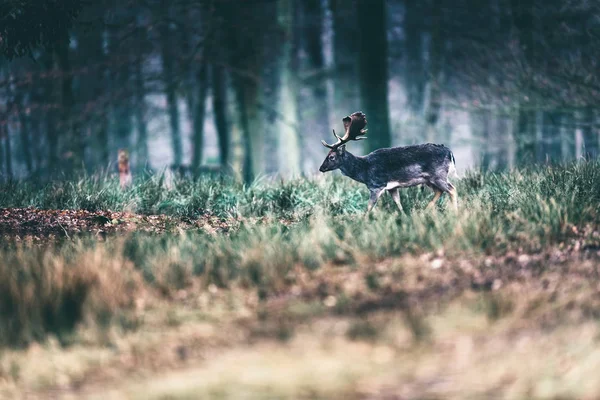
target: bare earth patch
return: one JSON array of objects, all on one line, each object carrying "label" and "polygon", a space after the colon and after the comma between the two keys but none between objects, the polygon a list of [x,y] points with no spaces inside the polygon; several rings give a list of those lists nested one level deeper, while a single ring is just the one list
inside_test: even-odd
[{"label": "bare earth patch", "polygon": [[141,231],[152,233],[162,233],[179,229],[203,229],[211,233],[226,232],[238,221],[224,219],[209,215],[193,220],[165,215],[143,215],[125,212],[73,210],[53,210],[30,208],[6,208],[0,210],[0,236],[35,241],[52,237],[66,237],[81,234],[91,234],[95,236],[102,237],[108,234]]}]

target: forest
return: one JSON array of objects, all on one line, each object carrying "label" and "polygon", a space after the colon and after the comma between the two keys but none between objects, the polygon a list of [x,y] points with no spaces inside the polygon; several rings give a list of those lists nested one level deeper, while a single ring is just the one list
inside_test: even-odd
[{"label": "forest", "polygon": [[[0,0],[0,399],[539,399],[594,399],[600,397],[600,159],[600,112],[600,1],[582,0]],[[346,154],[356,169],[328,172],[342,146],[331,153],[320,142],[332,143],[351,139],[345,146],[358,157],[382,148],[426,143],[445,158],[437,169],[447,190],[403,186],[405,181],[386,180],[375,195],[362,184],[365,159]],[[384,167],[404,162],[399,155]],[[377,154],[406,154],[384,149]]]},{"label": "forest", "polygon": [[[341,118],[360,109],[368,116],[370,137],[358,151],[365,153],[381,147],[427,142],[446,143],[459,155],[459,168],[504,169],[524,164],[569,161],[580,157],[596,158],[599,145],[597,105],[599,97],[597,55],[600,50],[600,5],[593,1],[430,0],[426,1],[382,0],[199,0],[111,2],[51,1],[7,1],[2,10],[0,80],[1,177],[45,177],[115,168],[118,148],[129,149],[134,171],[171,169],[196,175],[217,170],[233,171],[249,182],[258,175],[315,173],[323,155],[318,139],[329,139],[331,129],[341,129]],[[22,29],[33,21],[40,32]]]}]

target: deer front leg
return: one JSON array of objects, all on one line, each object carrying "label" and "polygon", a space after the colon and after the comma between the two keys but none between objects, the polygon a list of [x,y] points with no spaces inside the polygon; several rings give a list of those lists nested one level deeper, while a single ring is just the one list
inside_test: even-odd
[{"label": "deer front leg", "polygon": [[370,190],[370,196],[368,204],[367,210],[364,216],[367,217],[370,212],[375,206],[379,198],[383,192],[383,189],[374,189]]},{"label": "deer front leg", "polygon": [[399,191],[396,187],[395,189],[392,189],[388,190],[391,196],[398,208],[401,214],[404,214],[403,208],[400,201]]}]

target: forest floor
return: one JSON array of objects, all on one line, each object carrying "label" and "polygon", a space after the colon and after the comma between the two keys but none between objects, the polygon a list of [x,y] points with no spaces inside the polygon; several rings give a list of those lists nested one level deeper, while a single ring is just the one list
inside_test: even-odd
[{"label": "forest floor", "polygon": [[[458,185],[461,201],[458,215],[444,208],[423,212],[428,194],[412,189],[402,194],[409,215],[398,215],[388,198],[367,221],[359,218],[366,199],[352,183],[339,187],[329,182],[269,183],[257,188],[232,189],[226,184],[181,190],[189,199],[174,204],[175,193],[131,207],[133,200],[152,197],[145,191],[96,200],[100,203],[82,207],[69,196],[56,200],[53,189],[34,201],[0,198],[0,336],[0,398],[55,399],[488,399],[592,399],[600,396],[600,237],[599,194],[600,166],[587,165],[520,175],[516,173],[465,178]],[[222,209],[201,207],[212,200],[222,202]],[[70,201],[63,210],[50,207]],[[337,196],[349,200],[340,208]]]},{"label": "forest floor", "polygon": [[6,370],[12,373],[0,387],[6,398],[174,399],[209,398],[315,398],[330,399],[511,398],[594,398],[600,391],[597,373],[600,363],[600,252],[589,250],[566,251],[556,248],[538,254],[512,254],[464,259],[431,254],[391,258],[360,266],[326,265],[314,272],[298,271],[301,277],[287,294],[260,300],[255,291],[241,287],[222,289],[213,285],[204,290],[191,287],[166,298],[155,293],[147,297],[143,320],[132,332],[107,332],[102,341],[95,338],[63,348],[55,339],[20,350],[5,352],[2,357]]}]

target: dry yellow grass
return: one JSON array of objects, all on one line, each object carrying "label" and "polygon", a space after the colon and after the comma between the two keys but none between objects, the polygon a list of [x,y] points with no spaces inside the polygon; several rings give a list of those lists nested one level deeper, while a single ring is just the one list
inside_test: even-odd
[{"label": "dry yellow grass", "polygon": [[566,258],[527,255],[490,258],[454,259],[435,254],[391,259],[357,266],[328,264],[312,272],[301,267],[293,271],[293,283],[286,292],[260,300],[256,289],[233,286],[226,289],[202,286],[198,277],[189,286],[165,296],[152,287],[136,293],[144,293],[136,329],[124,330],[117,325],[101,331],[90,322],[79,325],[76,344],[64,348],[54,339],[19,350],[5,350],[0,356],[0,395],[4,398],[176,399],[216,398],[233,399],[309,398],[338,399],[388,398],[501,399],[592,399],[600,395],[600,385],[596,377],[600,362],[600,328],[597,323],[600,283],[597,255],[575,253]]}]

